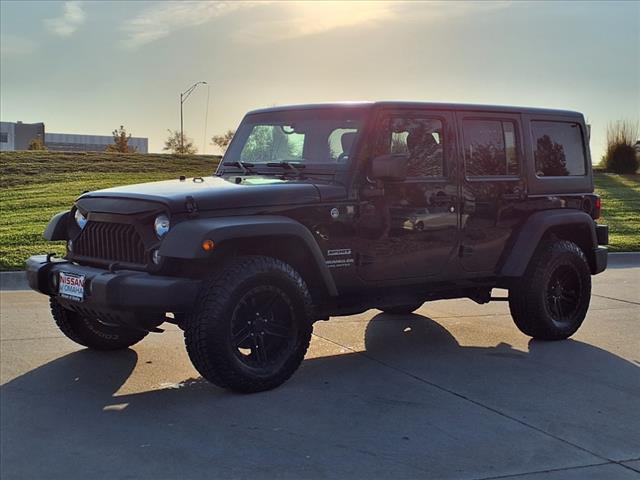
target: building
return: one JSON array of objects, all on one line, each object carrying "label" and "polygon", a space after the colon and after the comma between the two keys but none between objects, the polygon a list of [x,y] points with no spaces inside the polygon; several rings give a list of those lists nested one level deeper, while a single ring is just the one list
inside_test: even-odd
[{"label": "building", "polygon": [[44,123],[40,123],[28,124],[19,121],[15,123],[11,122],[0,122],[0,151],[27,150],[31,141],[37,137],[44,141],[45,133],[45,128]]},{"label": "building", "polygon": [[[29,144],[33,138],[42,138],[47,149],[51,151],[94,152],[101,152],[106,150],[107,146],[113,144],[113,136],[70,134],[45,132],[44,123],[27,124],[22,122],[0,122],[0,151],[28,150]],[[148,138],[138,137],[130,137],[128,144],[138,153],[148,153]]]}]

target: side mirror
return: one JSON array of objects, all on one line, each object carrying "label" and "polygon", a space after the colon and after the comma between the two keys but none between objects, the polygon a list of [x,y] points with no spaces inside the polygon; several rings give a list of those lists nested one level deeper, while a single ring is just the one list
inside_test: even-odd
[{"label": "side mirror", "polygon": [[401,181],[405,179],[407,175],[408,156],[405,154],[390,154],[386,155],[382,155],[374,158],[371,164],[370,174],[370,178],[376,180]]}]

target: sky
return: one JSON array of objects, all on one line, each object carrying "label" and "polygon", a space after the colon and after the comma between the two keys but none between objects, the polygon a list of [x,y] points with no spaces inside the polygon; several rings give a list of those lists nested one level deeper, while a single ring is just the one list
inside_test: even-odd
[{"label": "sky", "polygon": [[569,109],[583,112],[592,126],[591,153],[596,163],[603,154],[606,124],[619,119],[638,120],[640,113],[640,2],[526,2],[522,1],[344,2],[208,2],[0,1],[0,118],[4,121],[44,122],[47,132],[108,135],[121,124],[135,136],[149,137],[150,152],[160,152],[169,129],[179,129],[179,94],[198,80],[210,85],[198,87],[184,105],[185,131],[202,153],[218,153],[210,143],[211,136],[236,127],[247,111],[267,106],[349,100],[407,100],[517,105]]}]

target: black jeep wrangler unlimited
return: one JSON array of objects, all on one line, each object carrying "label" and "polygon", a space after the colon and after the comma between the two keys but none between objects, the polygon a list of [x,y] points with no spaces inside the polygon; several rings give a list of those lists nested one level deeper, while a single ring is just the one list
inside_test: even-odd
[{"label": "black jeep wrangler unlimited", "polygon": [[122,349],[131,346],[168,321],[183,328],[187,351],[196,369],[213,384],[239,391],[252,392],[274,388],[289,378],[304,358],[315,321],[377,308],[392,314],[408,314],[430,300],[467,297],[481,304],[492,300],[492,288],[507,288],[510,311],[519,330],[537,339],[556,340],[570,337],[582,324],[590,302],[591,276],[606,269],[608,228],[597,224],[601,201],[594,193],[587,131],[583,116],[576,112],[510,107],[393,102],[278,107],[250,112],[243,120],[214,176],[188,178],[95,191],[80,196],[71,210],[54,216],[44,233],[47,240],[67,240],[67,257],[33,256],[27,262],[28,279],[33,289],[50,296],[52,315],[64,334],[79,344],[96,349]]}]

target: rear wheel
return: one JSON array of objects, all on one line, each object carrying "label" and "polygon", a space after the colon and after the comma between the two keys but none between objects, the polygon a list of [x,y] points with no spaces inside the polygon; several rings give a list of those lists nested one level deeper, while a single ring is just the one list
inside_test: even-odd
[{"label": "rear wheel", "polygon": [[565,339],[575,333],[582,324],[589,306],[591,293],[591,273],[585,255],[579,247],[571,241],[557,240],[542,244],[532,259],[523,278],[509,290],[509,307],[516,326],[524,333],[536,339],[551,340]]},{"label": "rear wheel", "polygon": [[235,259],[205,283],[193,312],[187,321],[185,333],[185,342],[190,359],[198,371],[204,378],[221,387],[242,392],[256,392],[274,388],[285,382],[295,371],[303,359],[310,342],[312,328],[311,299],[303,279],[290,265],[270,257],[248,256]]},{"label": "rear wheel", "polygon": [[92,349],[101,350],[118,350],[127,348],[141,341],[149,332],[130,329],[125,327],[113,326],[104,324],[97,318],[88,317],[67,309],[61,306],[55,297],[50,297],[50,304],[52,315],[59,329],[70,339],[79,344]]}]

